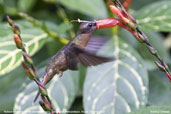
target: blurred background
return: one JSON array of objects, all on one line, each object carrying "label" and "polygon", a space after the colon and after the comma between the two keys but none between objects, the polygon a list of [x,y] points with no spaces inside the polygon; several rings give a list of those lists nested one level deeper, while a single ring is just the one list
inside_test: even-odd
[{"label": "blurred background", "polygon": [[[21,36],[27,47],[29,53],[32,57],[36,67],[39,72],[40,76],[43,76],[45,68],[50,58],[58,52],[68,41],[74,37],[80,23],[72,23],[69,21],[78,19],[89,20],[97,20],[115,16],[109,11],[105,0],[0,0],[0,113],[4,113],[4,111],[11,111],[15,110],[17,112],[9,112],[11,113],[20,114],[16,110],[24,111],[29,110],[41,110],[37,102],[35,104],[35,108],[32,101],[38,89],[34,83],[27,77],[21,65],[22,58],[20,53],[15,46],[12,35],[13,35],[12,31],[6,20],[6,16],[8,15],[18,24],[21,29]],[[139,43],[129,32],[121,28],[118,28],[117,36],[119,40],[119,46],[124,52],[119,55],[119,56],[123,57],[125,52],[129,56],[120,61],[130,64],[140,76],[146,90],[144,96],[140,92],[142,88],[135,87],[140,82],[131,77],[132,74],[124,68],[118,67],[119,74],[123,75],[124,79],[128,80],[134,87],[139,100],[140,105],[136,106],[135,103],[137,101],[129,97],[133,94],[131,93],[125,93],[119,90],[126,90],[125,86],[121,83],[115,83],[114,87],[118,86],[118,91],[113,88],[112,93],[120,93],[128,104],[129,105],[121,104],[119,105],[123,107],[123,113],[132,111],[143,107],[157,105],[171,105],[171,93],[169,89],[169,81],[166,75],[157,68],[154,63],[155,59],[146,48],[144,44]],[[112,76],[117,72],[114,70],[108,73],[108,79],[103,79],[103,83],[97,83],[95,87],[91,86],[95,80],[100,80],[98,76],[94,76],[96,73],[100,75],[101,71],[107,67],[103,65],[90,70],[80,66],[80,70],[74,72],[70,71],[66,71],[61,79],[55,78],[48,87],[48,91],[57,110],[72,111],[88,111],[104,109],[106,114],[111,114],[111,109],[101,105],[109,103],[103,99],[115,100],[114,96],[111,99],[111,93],[107,93],[99,98],[100,100],[96,103],[97,107],[93,109],[93,103],[86,101],[91,95],[92,101],[96,99],[98,94],[102,93],[104,86],[112,84],[110,76]],[[132,0],[130,7],[127,11],[137,19],[139,26],[149,38],[153,46],[157,49],[159,54],[164,59],[171,69],[171,33],[170,35],[171,27],[171,19],[169,14],[171,14],[171,0]],[[94,36],[108,37],[112,39],[112,37],[115,37],[112,29],[105,29],[94,32]],[[107,49],[106,53],[112,54],[116,50]],[[111,104],[116,109],[115,113],[117,114],[121,109]],[[110,43],[105,46],[110,47],[114,49],[115,45]],[[134,57],[137,58],[137,62],[130,60]],[[114,65],[116,63],[110,63],[108,66]],[[128,49],[123,47],[125,46],[128,45]],[[114,38],[113,38],[112,42],[116,42]],[[138,66],[139,64],[143,66],[142,68]],[[128,77],[130,76],[128,79],[124,77],[124,75]],[[90,88],[92,88],[91,92],[88,92]],[[165,19],[161,17],[165,15]],[[149,21],[145,20],[149,17]]]}]

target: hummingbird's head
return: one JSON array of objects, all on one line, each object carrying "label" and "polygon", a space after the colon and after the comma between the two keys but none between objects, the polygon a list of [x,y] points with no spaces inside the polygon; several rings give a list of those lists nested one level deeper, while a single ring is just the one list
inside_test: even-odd
[{"label": "hummingbird's head", "polygon": [[81,34],[87,34],[92,33],[96,30],[97,26],[96,28],[96,23],[94,22],[83,22],[80,26],[78,32]]}]

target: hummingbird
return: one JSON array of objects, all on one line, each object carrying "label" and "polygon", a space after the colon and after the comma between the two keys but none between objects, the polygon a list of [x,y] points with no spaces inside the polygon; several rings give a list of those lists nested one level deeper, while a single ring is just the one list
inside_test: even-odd
[{"label": "hummingbird", "polygon": [[[75,37],[59,51],[51,58],[46,68],[43,80],[41,84],[43,84],[40,86],[44,87],[56,74],[60,74],[58,75],[62,76],[63,72],[67,70],[67,69],[74,70],[78,70],[78,64],[81,64],[86,67],[93,66],[94,66],[114,60],[113,58],[105,57],[96,55],[97,51],[102,47],[107,40],[107,38],[103,38],[91,37],[94,31],[97,29],[96,24],[95,22],[89,21],[87,22],[82,22],[80,25]],[[39,91],[37,95],[35,98],[34,103],[38,97],[40,93]]]}]

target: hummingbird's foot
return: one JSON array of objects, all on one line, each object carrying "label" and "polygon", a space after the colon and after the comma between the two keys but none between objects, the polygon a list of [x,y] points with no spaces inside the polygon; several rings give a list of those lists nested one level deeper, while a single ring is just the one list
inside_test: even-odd
[{"label": "hummingbird's foot", "polygon": [[59,71],[59,76],[62,77],[63,73],[62,71]]}]

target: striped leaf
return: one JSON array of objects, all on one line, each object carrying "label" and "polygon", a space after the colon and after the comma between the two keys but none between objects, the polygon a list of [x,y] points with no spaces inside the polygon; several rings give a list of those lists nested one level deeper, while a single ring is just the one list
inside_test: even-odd
[{"label": "striped leaf", "polygon": [[[23,60],[21,50],[17,49],[14,42],[13,37],[13,33],[10,26],[6,23],[1,23],[3,24],[0,24],[0,60],[0,76],[2,76],[4,74],[9,72],[15,68],[20,65],[21,61]],[[46,34],[41,30],[38,28],[31,26],[33,25],[25,21],[18,21],[17,23],[19,26],[21,30],[21,36],[23,40],[24,44],[25,42],[26,49],[29,54],[29,55],[33,55],[35,53],[42,47],[45,42],[46,37],[47,39],[47,34]]]},{"label": "striped leaf", "polygon": [[[57,112],[64,112],[64,114],[66,113],[66,112],[70,107],[73,102],[74,99],[78,90],[78,72],[76,71],[66,71],[60,79],[58,75],[57,75],[53,78],[47,87],[48,93],[49,96]],[[28,84],[27,85],[24,90],[25,91],[20,92],[16,98],[15,104],[14,107],[14,114],[21,114],[25,113],[26,114],[30,114],[31,112],[40,113],[45,113],[41,107],[38,103],[39,100],[40,102],[40,96],[37,101],[33,106],[33,101],[38,91],[37,86],[34,82],[32,82]],[[19,110],[23,112],[21,112],[17,111]],[[43,70],[40,71],[44,71],[44,68]]]},{"label": "striped leaf", "polygon": [[84,86],[84,108],[87,113],[88,114],[89,114],[91,110],[93,112],[91,114],[124,114],[131,111],[145,106],[147,101],[148,83],[147,71],[145,67],[144,67],[142,63],[143,61],[136,51],[125,43],[123,43],[117,36],[113,36],[115,37],[109,42],[107,44],[101,51],[100,53],[105,55],[108,56],[113,56],[117,59],[115,61],[94,67],[88,69],[88,71]]},{"label": "striped leaf", "polygon": [[26,81],[28,78],[29,77],[23,76],[25,73],[25,71],[20,69],[22,69],[22,66],[21,66],[17,68],[16,69],[9,73],[5,74],[5,76],[0,77],[0,91],[1,89],[0,96],[0,112],[4,112],[4,110],[9,109],[7,110],[12,110],[13,108],[14,101],[19,92],[21,91],[23,87],[22,83]]},{"label": "striped leaf", "polygon": [[166,0],[162,0],[164,1],[160,1],[149,5],[147,6],[146,6],[140,10],[141,11],[136,12],[135,16],[139,25],[145,29],[151,29],[157,31],[171,31],[171,14],[170,16],[171,12],[171,1],[169,0],[170,1]]}]

